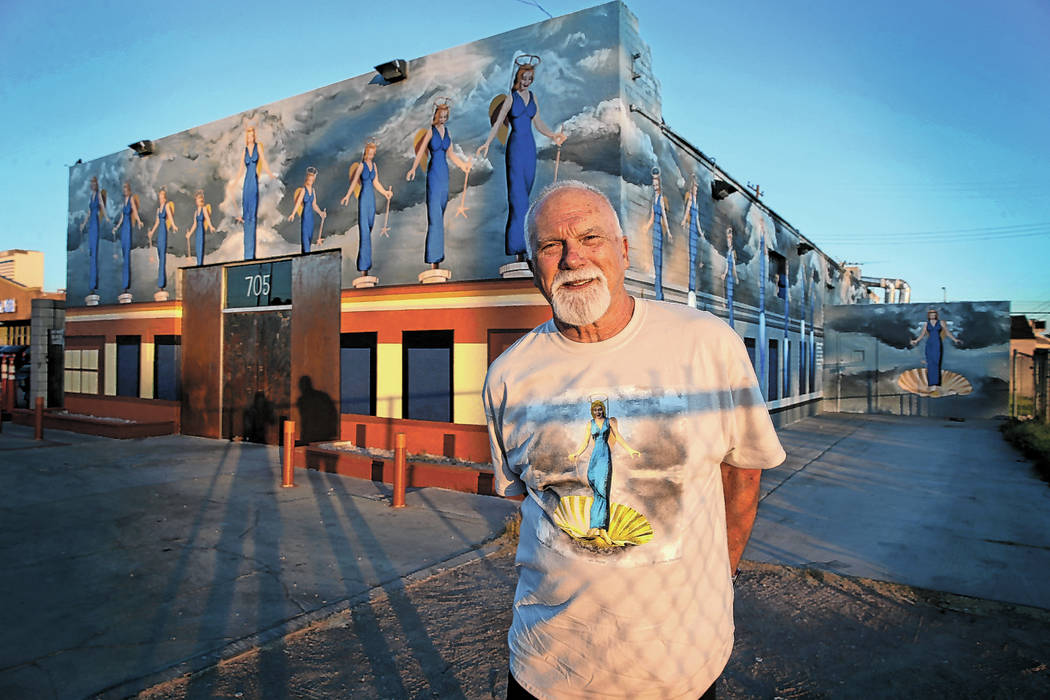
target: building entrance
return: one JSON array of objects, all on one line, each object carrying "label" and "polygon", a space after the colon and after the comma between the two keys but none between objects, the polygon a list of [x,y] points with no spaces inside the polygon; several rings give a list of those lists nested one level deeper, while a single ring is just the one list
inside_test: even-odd
[{"label": "building entrance", "polygon": [[278,445],[282,421],[290,418],[291,328],[291,310],[276,311],[229,313],[225,315],[223,349],[223,438]]},{"label": "building entrance", "polygon": [[340,335],[341,256],[338,250],[225,265],[191,267],[184,271],[182,367],[183,385],[182,429],[183,434],[275,444],[282,439],[284,421],[295,421],[297,442],[311,442],[335,439],[339,437]]}]

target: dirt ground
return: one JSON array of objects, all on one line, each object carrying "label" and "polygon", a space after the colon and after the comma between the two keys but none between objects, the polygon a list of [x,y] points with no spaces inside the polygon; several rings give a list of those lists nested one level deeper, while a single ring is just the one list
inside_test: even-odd
[{"label": "dirt ground", "polygon": [[[736,589],[736,641],[733,656],[717,687],[718,698],[1017,698],[1050,696],[1050,611],[968,598],[807,569],[743,562]],[[152,688],[138,697],[153,700],[176,698],[504,698],[508,655],[505,640],[516,579],[511,545],[490,556],[404,587],[381,591],[369,601],[261,648],[252,650],[212,668]]]}]

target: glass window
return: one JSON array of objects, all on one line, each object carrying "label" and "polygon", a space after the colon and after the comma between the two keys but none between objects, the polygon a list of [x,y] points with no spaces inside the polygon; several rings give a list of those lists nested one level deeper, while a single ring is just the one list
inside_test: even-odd
[{"label": "glass window", "polygon": [[452,371],[453,331],[404,331],[403,336],[403,410],[404,418],[448,422],[453,422],[453,402]]},{"label": "glass window", "polygon": [[139,397],[140,359],[140,336],[117,336],[117,396]]},{"label": "glass window", "polygon": [[181,355],[180,336],[155,336],[155,398],[163,400],[176,401],[181,398],[181,382],[180,367]]},{"label": "glass window", "polygon": [[99,376],[99,359],[100,350],[96,348],[67,348],[64,353],[64,391],[71,393],[98,394],[100,385]]},{"label": "glass window", "polygon": [[746,337],[744,339],[745,346],[753,368],[756,367],[756,342],[754,338]]},{"label": "glass window", "polygon": [[341,333],[340,370],[341,387],[340,392],[340,412],[345,414],[376,415],[376,355],[377,333]]}]

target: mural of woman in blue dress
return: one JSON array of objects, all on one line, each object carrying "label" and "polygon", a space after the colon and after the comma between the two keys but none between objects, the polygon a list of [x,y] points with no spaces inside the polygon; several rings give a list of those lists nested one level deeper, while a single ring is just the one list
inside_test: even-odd
[{"label": "mural of woman in blue dress", "polygon": [[684,230],[688,222],[689,248],[689,266],[688,305],[696,307],[697,269],[703,267],[703,263],[698,261],[699,247],[703,234],[699,221],[698,182],[694,174],[691,179],[690,188],[686,195],[684,203],[684,210],[681,226]]},{"label": "mural of woman in blue dress", "polygon": [[260,173],[265,172],[271,179],[275,178],[267,163],[262,145],[256,141],[256,131],[254,126],[248,125],[245,134],[245,148],[237,179],[243,178],[242,195],[242,214],[235,220],[243,225],[244,260],[254,259],[256,254],[256,235],[259,186],[258,178]]},{"label": "mural of woman in blue dress", "polygon": [[506,142],[506,177],[508,193],[508,216],[505,233],[505,251],[508,256],[516,256],[519,261],[523,261],[526,252],[524,222],[535,177],[537,159],[535,141],[532,130],[533,126],[559,146],[567,139],[563,133],[555,133],[541,120],[537,102],[530,88],[535,76],[535,68],[540,60],[538,56],[524,55],[515,59],[516,70],[510,93],[493,102],[494,107],[498,104],[489,134],[484,144],[477,149],[477,155],[482,158],[487,154],[490,143],[504,125],[509,125],[510,132]]},{"label": "mural of woman in blue dress", "polygon": [[187,228],[186,236],[187,244],[187,255],[191,255],[191,238],[196,234],[196,255],[197,265],[204,265],[205,237],[207,232],[216,232],[211,220],[211,206],[206,203],[203,190],[197,190],[195,194],[195,206],[194,220]]},{"label": "mural of woman in blue dress", "polygon": [[106,193],[104,189],[100,191],[97,176],[92,176],[90,183],[91,194],[89,200],[87,215],[80,228],[81,233],[87,231],[87,237],[89,257],[89,287],[93,293],[98,289],[99,269],[98,255],[101,220],[108,220],[106,209]]},{"label": "mural of woman in blue dress", "polygon": [[125,293],[130,289],[130,255],[132,243],[132,224],[141,229],[144,225],[139,214],[139,197],[133,193],[129,182],[124,182],[123,187],[123,203],[119,217],[113,229],[115,235],[119,229],[119,236],[121,251],[123,256],[122,265],[122,288]]},{"label": "mural of woman in blue dress", "polygon": [[444,218],[449,196],[449,173],[447,159],[451,159],[465,174],[469,173],[471,163],[459,157],[452,148],[452,140],[447,127],[450,111],[448,99],[436,104],[431,125],[415,146],[415,159],[405,179],[413,182],[416,170],[425,156],[429,157],[426,180],[427,230],[425,241],[425,261],[435,270],[445,258],[444,241]]},{"label": "mural of woman in blue dress", "polygon": [[378,167],[374,162],[378,144],[369,140],[364,149],[362,161],[352,164],[349,174],[350,182],[346,195],[340,200],[343,206],[348,205],[351,194],[356,194],[358,198],[359,246],[357,261],[357,269],[365,275],[373,266],[371,234],[374,226],[376,212],[375,191],[377,191],[389,201],[393,195],[393,189],[385,188],[379,179]]},{"label": "mural of woman in blue dress", "polygon": [[[292,221],[297,214],[301,214],[301,253],[310,253],[314,230],[314,212],[320,217],[323,223],[326,217],[326,210],[320,209],[316,202],[315,183],[318,170],[313,167],[307,167],[303,188],[296,189],[293,213],[289,215],[288,221]],[[324,239],[318,238],[318,245],[322,243]]]},{"label": "mural of woman in blue dress", "polygon": [[642,454],[628,445],[618,431],[618,423],[615,417],[607,417],[607,410],[603,399],[593,400],[590,408],[591,416],[582,443],[576,451],[568,455],[573,464],[593,441],[593,448],[588,462],[587,477],[594,494],[590,515],[590,534],[597,534],[597,531],[609,529],[610,506],[609,495],[612,474],[611,449],[618,441],[634,459]]},{"label": "mural of woman in blue dress", "polygon": [[939,320],[939,315],[937,309],[929,309],[927,321],[923,325],[920,335],[909,342],[912,347],[919,343],[923,338],[927,338],[925,350],[927,385],[932,387],[941,385],[943,350],[943,339],[947,338],[958,345],[959,340],[953,335],[946,325]]},{"label": "mural of woman in blue dress", "polygon": [[726,234],[727,242],[726,265],[721,277],[724,283],[725,301],[728,311],[728,320],[730,327],[734,327],[734,285],[737,280],[737,274],[735,268],[735,252],[733,240],[733,231],[732,227],[727,227]]},{"label": "mural of woman in blue dress", "polygon": [[178,229],[174,222],[174,206],[172,202],[168,201],[165,188],[161,188],[158,192],[159,203],[154,223],[147,235],[152,246],[154,233],[159,232],[157,242],[158,272],[158,289],[164,290],[166,286],[166,259],[168,244],[168,236],[169,230],[177,233]]},{"label": "mural of woman in blue dress", "polygon": [[666,233],[668,241],[672,240],[670,229],[670,222],[667,212],[666,204],[662,191],[659,167],[653,167],[651,173],[652,177],[653,197],[647,222],[642,232],[643,238],[652,228],[652,251],[654,270],[654,293],[656,300],[664,299],[662,283],[663,238]]}]

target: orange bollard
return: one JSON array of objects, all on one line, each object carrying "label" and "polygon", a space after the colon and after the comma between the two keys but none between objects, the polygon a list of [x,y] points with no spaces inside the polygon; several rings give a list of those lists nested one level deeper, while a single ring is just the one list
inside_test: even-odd
[{"label": "orange bollard", "polygon": [[34,425],[34,440],[43,440],[43,428],[44,398],[38,396],[35,400]]},{"label": "orange bollard", "polygon": [[393,494],[391,506],[395,508],[401,508],[405,507],[406,474],[407,470],[406,463],[406,437],[404,433],[398,433],[396,436],[395,451],[395,459],[393,479]]},{"label": "orange bollard", "polygon": [[293,482],[293,460],[295,441],[295,422],[289,420],[284,422],[283,447],[282,474],[282,487],[287,488],[296,486]]}]

